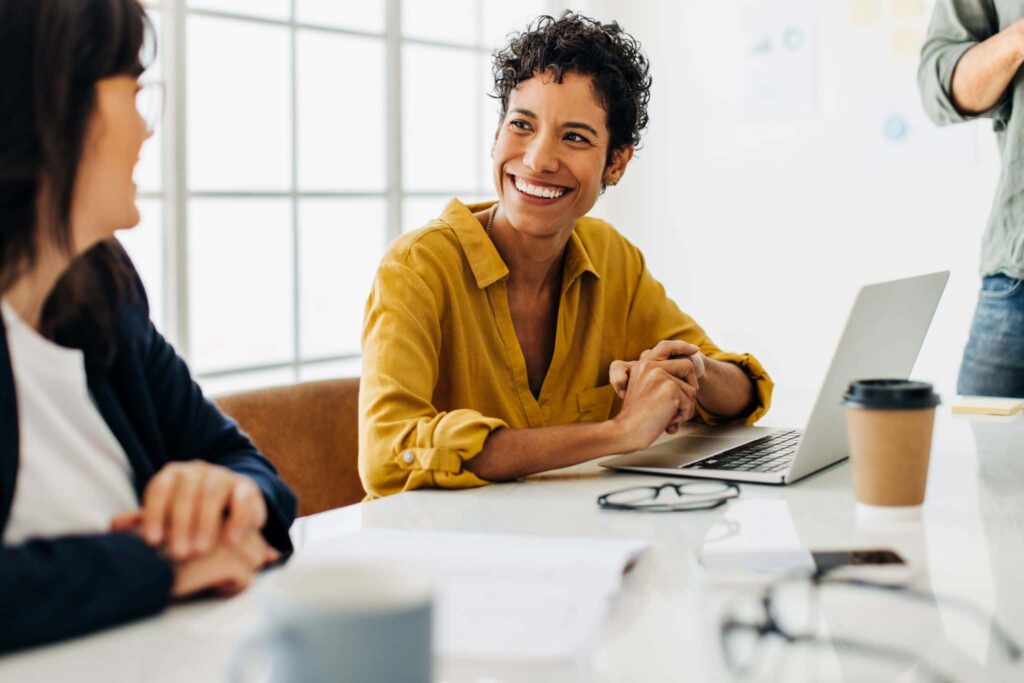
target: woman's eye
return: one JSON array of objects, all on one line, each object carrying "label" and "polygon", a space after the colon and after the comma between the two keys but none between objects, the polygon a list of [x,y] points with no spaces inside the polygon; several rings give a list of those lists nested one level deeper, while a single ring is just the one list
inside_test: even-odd
[{"label": "woman's eye", "polygon": [[569,133],[566,135],[566,139],[571,142],[577,142],[589,144],[589,140],[583,136],[577,133]]},{"label": "woman's eye", "polygon": [[529,130],[529,124],[522,120],[513,120],[508,124],[512,127],[521,130]]}]

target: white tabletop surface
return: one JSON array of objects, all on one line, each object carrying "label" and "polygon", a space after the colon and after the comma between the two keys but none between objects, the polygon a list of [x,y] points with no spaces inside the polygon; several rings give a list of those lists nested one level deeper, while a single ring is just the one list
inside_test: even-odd
[{"label": "white tabletop surface", "polygon": [[[743,484],[741,498],[713,511],[665,514],[601,511],[594,501],[598,495],[620,486],[659,481],[651,477],[607,472],[592,463],[529,478],[521,482],[460,491],[417,491],[299,519],[292,531],[298,554],[315,543],[360,529],[389,528],[596,537],[643,537],[653,544],[627,576],[600,633],[574,661],[544,665],[496,661],[438,661],[436,681],[486,683],[521,681],[731,681],[720,656],[719,623],[724,606],[750,587],[711,585],[700,581],[691,560],[694,551],[704,546],[752,548],[802,545],[810,548],[891,547],[921,568],[913,584],[939,594],[969,599],[1002,623],[1019,641],[1024,642],[1024,419],[951,417],[946,406],[938,414],[928,492],[921,523],[896,530],[866,529],[855,517],[849,464],[844,462],[787,488]],[[0,681],[221,681],[234,645],[259,623],[258,589],[233,599],[174,606],[158,617],[69,642],[0,657]],[[927,609],[906,610],[898,597],[877,613],[857,613],[855,628],[870,637],[890,628],[902,635],[919,657],[958,681],[1024,680],[1024,666],[1008,664],[988,628],[941,601]],[[825,649],[808,651],[767,647],[757,680],[928,680],[910,665],[870,668]],[[844,614],[825,613],[827,623],[842,622]]]}]

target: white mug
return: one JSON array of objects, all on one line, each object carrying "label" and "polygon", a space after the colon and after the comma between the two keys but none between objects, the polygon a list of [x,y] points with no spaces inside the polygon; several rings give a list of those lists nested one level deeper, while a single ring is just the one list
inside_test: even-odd
[{"label": "white mug", "polygon": [[246,680],[246,666],[261,649],[268,653],[271,664],[269,680],[302,683],[341,681],[348,683],[429,683],[432,679],[432,594],[427,581],[410,571],[387,565],[308,562],[284,567],[268,583],[263,594],[267,626],[236,649],[229,663],[228,678],[232,683]]}]

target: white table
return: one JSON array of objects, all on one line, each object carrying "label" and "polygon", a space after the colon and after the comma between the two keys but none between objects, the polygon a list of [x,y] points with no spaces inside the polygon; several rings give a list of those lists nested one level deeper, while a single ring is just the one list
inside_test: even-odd
[{"label": "white table", "polygon": [[[904,531],[883,533],[858,526],[852,499],[849,464],[842,463],[788,488],[744,485],[741,498],[713,511],[659,515],[601,511],[595,497],[620,486],[659,481],[648,476],[610,473],[591,463],[534,477],[523,482],[462,491],[417,491],[297,520],[293,533],[298,552],[332,537],[368,527],[596,537],[644,537],[653,543],[627,577],[600,635],[575,661],[543,666],[501,662],[439,661],[437,680],[446,682],[571,681],[727,681],[719,650],[719,622],[724,603],[744,588],[711,586],[696,579],[691,553],[706,543],[769,545],[798,543],[815,548],[891,546],[923,568],[914,585],[971,600],[994,615],[1024,643],[1024,419],[963,419],[951,417],[946,407],[940,409],[923,523]],[[257,598],[252,590],[234,599],[175,606],[159,617],[73,641],[0,658],[0,681],[220,681],[233,646],[258,623]],[[1024,667],[1009,668],[985,626],[940,603],[927,618],[904,626],[922,656],[958,680],[1024,680]],[[807,656],[766,657],[760,678],[767,680],[864,680],[862,670],[837,661],[826,649]],[[884,680],[924,680],[905,668],[889,667]],[[887,614],[869,616],[879,622],[898,622],[900,602]]]}]

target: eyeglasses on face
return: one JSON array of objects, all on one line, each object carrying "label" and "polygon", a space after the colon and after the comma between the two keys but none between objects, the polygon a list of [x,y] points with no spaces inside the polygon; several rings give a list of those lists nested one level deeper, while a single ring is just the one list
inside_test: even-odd
[{"label": "eyeglasses on face", "polygon": [[159,124],[162,115],[164,103],[164,84],[160,81],[139,81],[139,87],[136,93],[136,109],[145,122],[147,133],[151,134],[155,132]]},{"label": "eyeglasses on face", "polygon": [[653,512],[692,511],[714,509],[739,496],[741,491],[736,484],[716,481],[688,481],[680,483],[667,483],[655,486],[638,486],[625,488],[598,496],[597,503],[602,509]]}]

